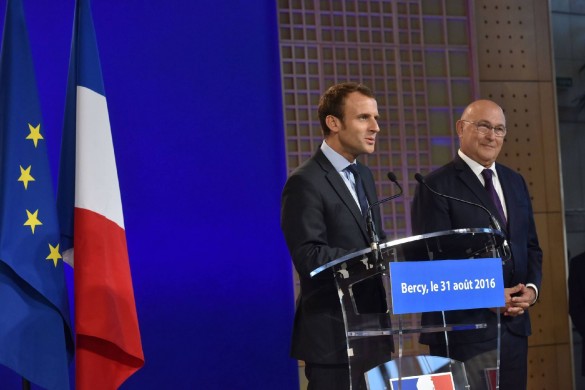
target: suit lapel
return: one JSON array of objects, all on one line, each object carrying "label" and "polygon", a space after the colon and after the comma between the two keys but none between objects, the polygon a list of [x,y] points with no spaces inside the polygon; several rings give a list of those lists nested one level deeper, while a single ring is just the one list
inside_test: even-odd
[{"label": "suit lapel", "polygon": [[[344,181],[340,176],[331,163],[319,149],[315,156],[316,160],[325,172],[325,176],[328,182],[333,188],[351,213],[356,221],[365,237],[367,238],[367,233],[364,219],[358,206]],[[366,195],[370,201],[370,195],[366,188]]]}]

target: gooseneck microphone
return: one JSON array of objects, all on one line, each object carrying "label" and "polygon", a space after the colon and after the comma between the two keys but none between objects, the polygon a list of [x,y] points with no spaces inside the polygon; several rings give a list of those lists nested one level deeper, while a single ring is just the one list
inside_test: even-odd
[{"label": "gooseneck microphone", "polygon": [[396,194],[383,199],[373,203],[373,204],[368,207],[368,214],[369,214],[372,208],[380,204],[396,198],[402,195],[403,194],[403,190],[399,183],[398,183],[396,175],[392,172],[389,172],[387,175],[388,179],[392,182],[398,187],[399,191],[400,192]]},{"label": "gooseneck microphone", "polygon": [[417,181],[417,182],[421,184],[432,193],[438,196],[453,200],[459,202],[474,206],[480,208],[486,212],[489,216],[490,222],[491,227],[496,230],[502,232],[504,237],[504,241],[502,245],[502,249],[504,253],[504,260],[508,260],[511,256],[511,252],[508,244],[506,236],[500,225],[499,221],[495,217],[487,208],[480,204],[465,200],[441,193],[435,190],[429,186],[426,182],[424,178],[420,173],[416,173],[414,177]]},{"label": "gooseneck microphone", "polygon": [[370,205],[367,210],[366,218],[366,222],[367,230],[370,240],[370,246],[373,254],[374,252],[375,260],[377,261],[379,257],[379,239],[377,235],[373,221],[372,208],[393,199],[397,198],[403,194],[403,190],[397,180],[396,176],[392,171],[387,174],[388,179],[396,185],[399,189],[399,193],[393,195],[375,202]]}]

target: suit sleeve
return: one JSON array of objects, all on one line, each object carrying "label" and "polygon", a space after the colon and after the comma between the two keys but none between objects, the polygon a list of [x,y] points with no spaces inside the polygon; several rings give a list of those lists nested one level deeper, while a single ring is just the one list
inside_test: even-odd
[{"label": "suit sleeve", "polygon": [[301,175],[294,175],[289,178],[284,188],[282,196],[281,219],[281,227],[295,267],[301,277],[309,277],[310,272],[332,260],[342,256],[351,251],[329,246],[324,201],[321,193],[312,182]]},{"label": "suit sleeve", "polygon": [[583,278],[585,277],[583,265],[585,260],[585,256],[580,256],[571,260],[569,270],[568,284],[569,294],[569,312],[573,323],[582,337],[585,337],[585,287]]},{"label": "suit sleeve", "polygon": [[542,261],[543,255],[541,247],[539,245],[531,202],[527,187],[523,178],[522,182],[528,204],[528,217],[527,256],[528,256],[527,260],[528,270],[526,283],[534,283],[540,291],[542,278]]}]

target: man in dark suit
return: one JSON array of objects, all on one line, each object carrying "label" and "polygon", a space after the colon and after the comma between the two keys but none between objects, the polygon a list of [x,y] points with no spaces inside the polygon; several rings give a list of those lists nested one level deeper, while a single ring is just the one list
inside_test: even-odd
[{"label": "man in dark suit", "polygon": [[[373,176],[369,168],[355,161],[360,155],[373,153],[379,131],[377,103],[371,91],[363,85],[352,83],[343,83],[330,87],[321,98],[318,111],[324,139],[316,153],[291,174],[283,190],[281,214],[281,226],[295,267],[300,277],[300,293],[297,302],[292,340],[291,356],[306,363],[305,373],[309,383],[309,389],[325,389],[340,390],[349,388],[348,355],[342,312],[333,273],[328,271],[311,278],[310,272],[321,266],[346,254],[368,247],[370,243],[363,214],[369,205],[377,200]],[[375,280],[361,283],[359,289],[354,289],[356,301],[360,312],[386,312],[386,304],[383,286]],[[379,210],[374,208],[373,219],[380,239],[386,238],[381,227]],[[361,179],[367,200],[360,201],[358,184]],[[353,389],[364,388],[363,375],[358,383],[353,383]],[[350,165],[357,169],[357,176],[349,170]]]},{"label": "man in dark suit", "polygon": [[[438,192],[485,206],[498,219],[509,242],[512,256],[503,266],[506,307],[500,310],[502,324],[501,338],[500,390],[521,390],[527,387],[527,338],[531,333],[530,319],[527,309],[537,301],[542,275],[542,253],[537,237],[530,198],[525,181],[520,174],[496,162],[506,134],[506,120],[502,109],[494,102],[487,100],[478,100],[468,106],[456,124],[456,129],[460,142],[458,154],[451,162],[428,175],[425,180],[428,185]],[[437,196],[419,184],[415,194],[412,211],[413,232],[419,234],[452,229],[490,227],[489,215],[481,208]],[[487,329],[468,331],[449,332],[449,356],[457,360],[467,361],[487,351],[496,349],[497,323],[496,313],[487,309],[447,312],[447,323],[487,323]],[[443,333],[422,335],[421,342],[429,344],[431,354],[445,356],[446,350]],[[423,315],[423,323],[440,323],[436,312]],[[490,179],[496,194],[488,188]]]},{"label": "man in dark suit", "polygon": [[568,286],[569,292],[568,296],[569,300],[569,310],[570,316],[574,325],[582,339],[582,349],[581,360],[582,366],[581,371],[581,375],[585,375],[585,251],[571,259],[569,267]]}]

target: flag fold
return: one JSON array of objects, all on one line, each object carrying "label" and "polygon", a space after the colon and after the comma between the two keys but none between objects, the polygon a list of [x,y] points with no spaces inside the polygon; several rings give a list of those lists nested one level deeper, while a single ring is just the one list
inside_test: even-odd
[{"label": "flag fold", "polygon": [[121,198],[109,118],[94,27],[89,0],[77,0],[72,41],[59,177],[58,206],[64,256],[74,267],[75,324],[76,334],[76,389],[117,389],[126,379],[143,366],[144,361],[129,262]]},{"label": "flag fold", "polygon": [[47,389],[69,389],[69,373],[68,366],[73,354],[73,338],[70,325],[68,297],[60,245],[59,228],[46,143],[44,124],[42,120],[37,88],[22,0],[8,0],[7,4],[0,57],[0,313],[0,363],[31,382]]}]

